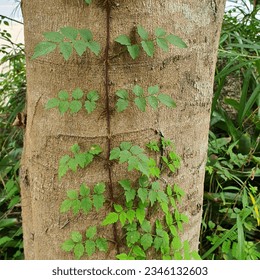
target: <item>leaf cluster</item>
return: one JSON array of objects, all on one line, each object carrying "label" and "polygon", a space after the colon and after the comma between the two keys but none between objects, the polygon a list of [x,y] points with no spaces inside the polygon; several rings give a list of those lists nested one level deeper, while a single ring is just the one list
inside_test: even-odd
[{"label": "leaf cluster", "polygon": [[187,46],[181,38],[175,35],[171,34],[167,34],[166,30],[162,28],[156,28],[153,38],[151,38],[150,34],[145,28],[138,24],[137,29],[137,33],[141,39],[140,43],[132,43],[130,37],[126,35],[120,35],[114,40],[124,46],[126,46],[127,50],[132,58],[133,59],[138,58],[142,49],[149,57],[153,57],[155,50],[155,41],[159,48],[160,48],[164,51],[169,52],[169,44],[176,46],[180,48],[187,48]]},{"label": "leaf cluster", "polygon": [[98,56],[101,50],[101,47],[99,43],[93,40],[93,36],[92,32],[88,29],[77,29],[69,26],[67,27],[63,27],[58,31],[47,32],[43,33],[45,41],[40,42],[35,46],[34,53],[31,59],[35,59],[41,56],[47,55],[52,52],[57,48],[58,48],[63,57],[66,61],[70,58],[72,54],[74,49],[79,56],[82,56],[88,48],[92,52],[97,56]]},{"label": "leaf cluster", "polygon": [[[73,114],[77,113],[81,110],[83,106],[83,101],[80,99],[82,99],[84,95],[83,91],[79,88],[76,88],[76,89],[72,91],[72,100],[68,100],[70,99],[69,94],[67,91],[63,90],[58,93],[58,98],[55,98],[49,99],[45,107],[47,109],[58,108],[59,112],[62,114],[66,113],[68,110]],[[99,100],[99,94],[96,90],[92,90],[88,92],[84,106],[87,112],[89,113],[93,112],[96,108],[97,104],[96,103],[97,100]]]},{"label": "leaf cluster", "polygon": [[95,226],[91,226],[86,230],[85,235],[85,240],[83,240],[83,237],[81,233],[77,231],[72,232],[71,234],[71,238],[67,240],[62,244],[61,248],[66,252],[73,252],[76,259],[80,259],[83,255],[86,252],[88,256],[92,256],[96,251],[97,250],[101,252],[107,252],[108,248],[108,244],[106,239],[105,238],[97,237],[97,227]]},{"label": "leaf cluster", "polygon": [[79,167],[83,169],[84,168],[90,164],[93,160],[95,156],[99,155],[102,151],[101,147],[97,145],[92,145],[89,151],[81,153],[80,152],[80,148],[78,144],[74,144],[71,148],[71,152],[73,153],[73,157],[68,156],[70,155],[65,155],[59,160],[58,176],[60,180],[70,169],[74,172],[76,172]]},{"label": "leaf cluster", "polygon": [[[148,87],[148,94],[145,95],[144,91],[142,87],[138,85],[135,85],[132,91],[135,97],[133,101],[134,101],[134,103],[140,111],[145,112],[147,104],[148,103],[153,109],[157,109],[159,105],[159,102],[170,108],[175,108],[176,106],[175,102],[173,100],[169,95],[161,93],[159,93],[160,90],[158,85]],[[129,105],[130,99],[128,91],[124,89],[121,89],[116,92],[116,95],[118,98],[116,105],[116,108],[118,112],[122,112],[122,111],[126,110]]]},{"label": "leaf cluster", "polygon": [[72,210],[73,214],[76,215],[82,210],[84,214],[88,214],[92,209],[94,205],[95,210],[98,211],[103,207],[105,200],[104,194],[105,190],[105,184],[103,183],[99,183],[94,186],[93,193],[91,196],[91,192],[89,187],[88,187],[84,184],[81,185],[79,191],[77,190],[68,190],[67,193],[67,199],[64,200],[61,205],[60,208],[61,213],[64,213],[69,211]]}]

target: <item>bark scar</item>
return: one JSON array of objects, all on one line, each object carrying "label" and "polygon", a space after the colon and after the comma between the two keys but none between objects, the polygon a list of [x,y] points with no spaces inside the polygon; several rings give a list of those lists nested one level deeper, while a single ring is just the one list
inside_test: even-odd
[{"label": "bark scar", "polygon": [[215,21],[216,21],[217,14],[218,10],[218,6],[216,2],[216,0],[211,0],[211,9],[212,9]]}]

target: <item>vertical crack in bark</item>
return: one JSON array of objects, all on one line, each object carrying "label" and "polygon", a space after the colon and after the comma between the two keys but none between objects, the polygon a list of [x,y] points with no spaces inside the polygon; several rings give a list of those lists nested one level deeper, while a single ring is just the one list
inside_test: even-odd
[{"label": "vertical crack in bark", "polygon": [[[111,148],[111,116],[110,112],[109,95],[109,60],[110,38],[110,24],[111,10],[111,6],[107,0],[106,5],[106,38],[105,59],[105,84],[106,106],[106,110],[107,132],[107,143],[108,147],[107,156],[107,165],[109,178],[109,182],[108,185],[109,189],[110,199],[113,204],[114,201],[114,194],[112,182],[112,172],[111,165],[109,161],[109,159]],[[113,229],[114,239],[116,244],[117,254],[119,254],[119,244],[118,235],[117,231],[116,224],[113,224]]]}]

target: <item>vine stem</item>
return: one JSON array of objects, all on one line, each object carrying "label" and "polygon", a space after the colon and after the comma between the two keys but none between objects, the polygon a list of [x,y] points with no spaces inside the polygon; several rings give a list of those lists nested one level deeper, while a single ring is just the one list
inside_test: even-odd
[{"label": "vine stem", "polygon": [[[109,95],[109,60],[110,38],[110,25],[111,11],[111,7],[108,0],[107,0],[106,5],[106,45],[104,57],[105,67],[105,84],[106,106],[106,110],[107,132],[107,143],[108,147],[107,158],[107,164],[109,179],[109,183],[108,183],[110,198],[113,203],[114,201],[114,194],[112,182],[112,174],[111,165],[109,161],[110,154],[111,148],[111,116],[110,112]],[[113,224],[113,229],[114,239],[116,244],[117,254],[119,254],[119,250],[118,235],[117,231],[116,224]]]}]

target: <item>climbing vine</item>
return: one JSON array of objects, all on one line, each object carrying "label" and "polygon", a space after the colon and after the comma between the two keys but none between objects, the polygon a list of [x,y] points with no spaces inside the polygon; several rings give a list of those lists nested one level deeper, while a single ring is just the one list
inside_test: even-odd
[{"label": "climbing vine", "polygon": [[[99,182],[89,187],[87,182],[82,182],[78,190],[72,189],[68,190],[63,201],[60,206],[60,212],[75,215],[90,215],[95,211],[97,215],[103,207],[110,210],[99,225],[89,227],[82,233],[74,230],[61,246],[62,250],[73,253],[75,258],[79,259],[85,255],[91,257],[96,251],[107,252],[109,247],[109,242],[116,242],[118,260],[146,260],[151,255],[159,259],[185,259],[200,258],[196,252],[191,252],[188,241],[182,240],[180,234],[183,230],[184,223],[188,223],[188,217],[179,210],[185,192],[176,184],[169,184],[167,178],[176,172],[180,166],[181,161],[172,142],[160,135],[159,139],[152,139],[144,148],[131,142],[121,142],[118,147],[113,147],[108,136],[108,154],[104,155],[103,148],[96,144],[91,145],[88,151],[81,151],[81,147],[76,142],[71,148],[68,154],[60,159],[58,169],[58,177],[61,182],[68,172],[77,172],[79,168],[84,169],[95,162],[96,158],[103,158],[107,163],[110,182]],[[44,40],[36,45],[32,59],[49,54],[57,48],[65,60],[69,60],[74,50],[80,56],[91,50],[98,57],[102,49],[100,45],[95,39],[90,29],[78,29],[71,27],[64,27],[57,31],[43,33]],[[149,58],[154,55],[157,46],[164,51],[169,51],[169,44],[182,48],[188,47],[180,37],[168,33],[159,26],[152,35],[143,26],[137,25],[136,32],[140,40],[133,43],[129,35],[119,35],[114,42],[123,48],[122,52],[127,51],[132,59],[137,59],[143,49]],[[141,112],[145,112],[148,105],[156,111],[161,104],[172,109],[176,107],[174,100],[166,93],[160,93],[160,85],[152,85],[145,89],[136,84],[132,88],[118,89],[115,93],[116,100],[115,108],[118,113],[125,111],[132,105],[137,107]],[[97,107],[100,96],[97,90],[91,89],[85,94],[81,88],[75,88],[70,95],[64,88],[58,93],[56,98],[49,99],[44,109],[50,110],[57,108],[62,116],[67,112],[74,114],[85,108],[87,114],[92,113]],[[107,34],[107,44],[105,48],[106,81],[107,132],[110,137],[110,123],[108,76],[108,54],[110,37],[109,30],[109,24],[111,8],[110,1],[105,1],[108,27]],[[118,191],[114,194],[111,177],[111,169],[112,163],[121,165],[128,170],[129,176],[118,181],[116,186]],[[99,235],[103,227],[113,227],[114,240],[109,240],[104,236]],[[84,0],[87,5],[91,4],[92,0]],[[119,237],[117,227],[121,227]],[[155,213],[158,218],[153,218]]]}]

